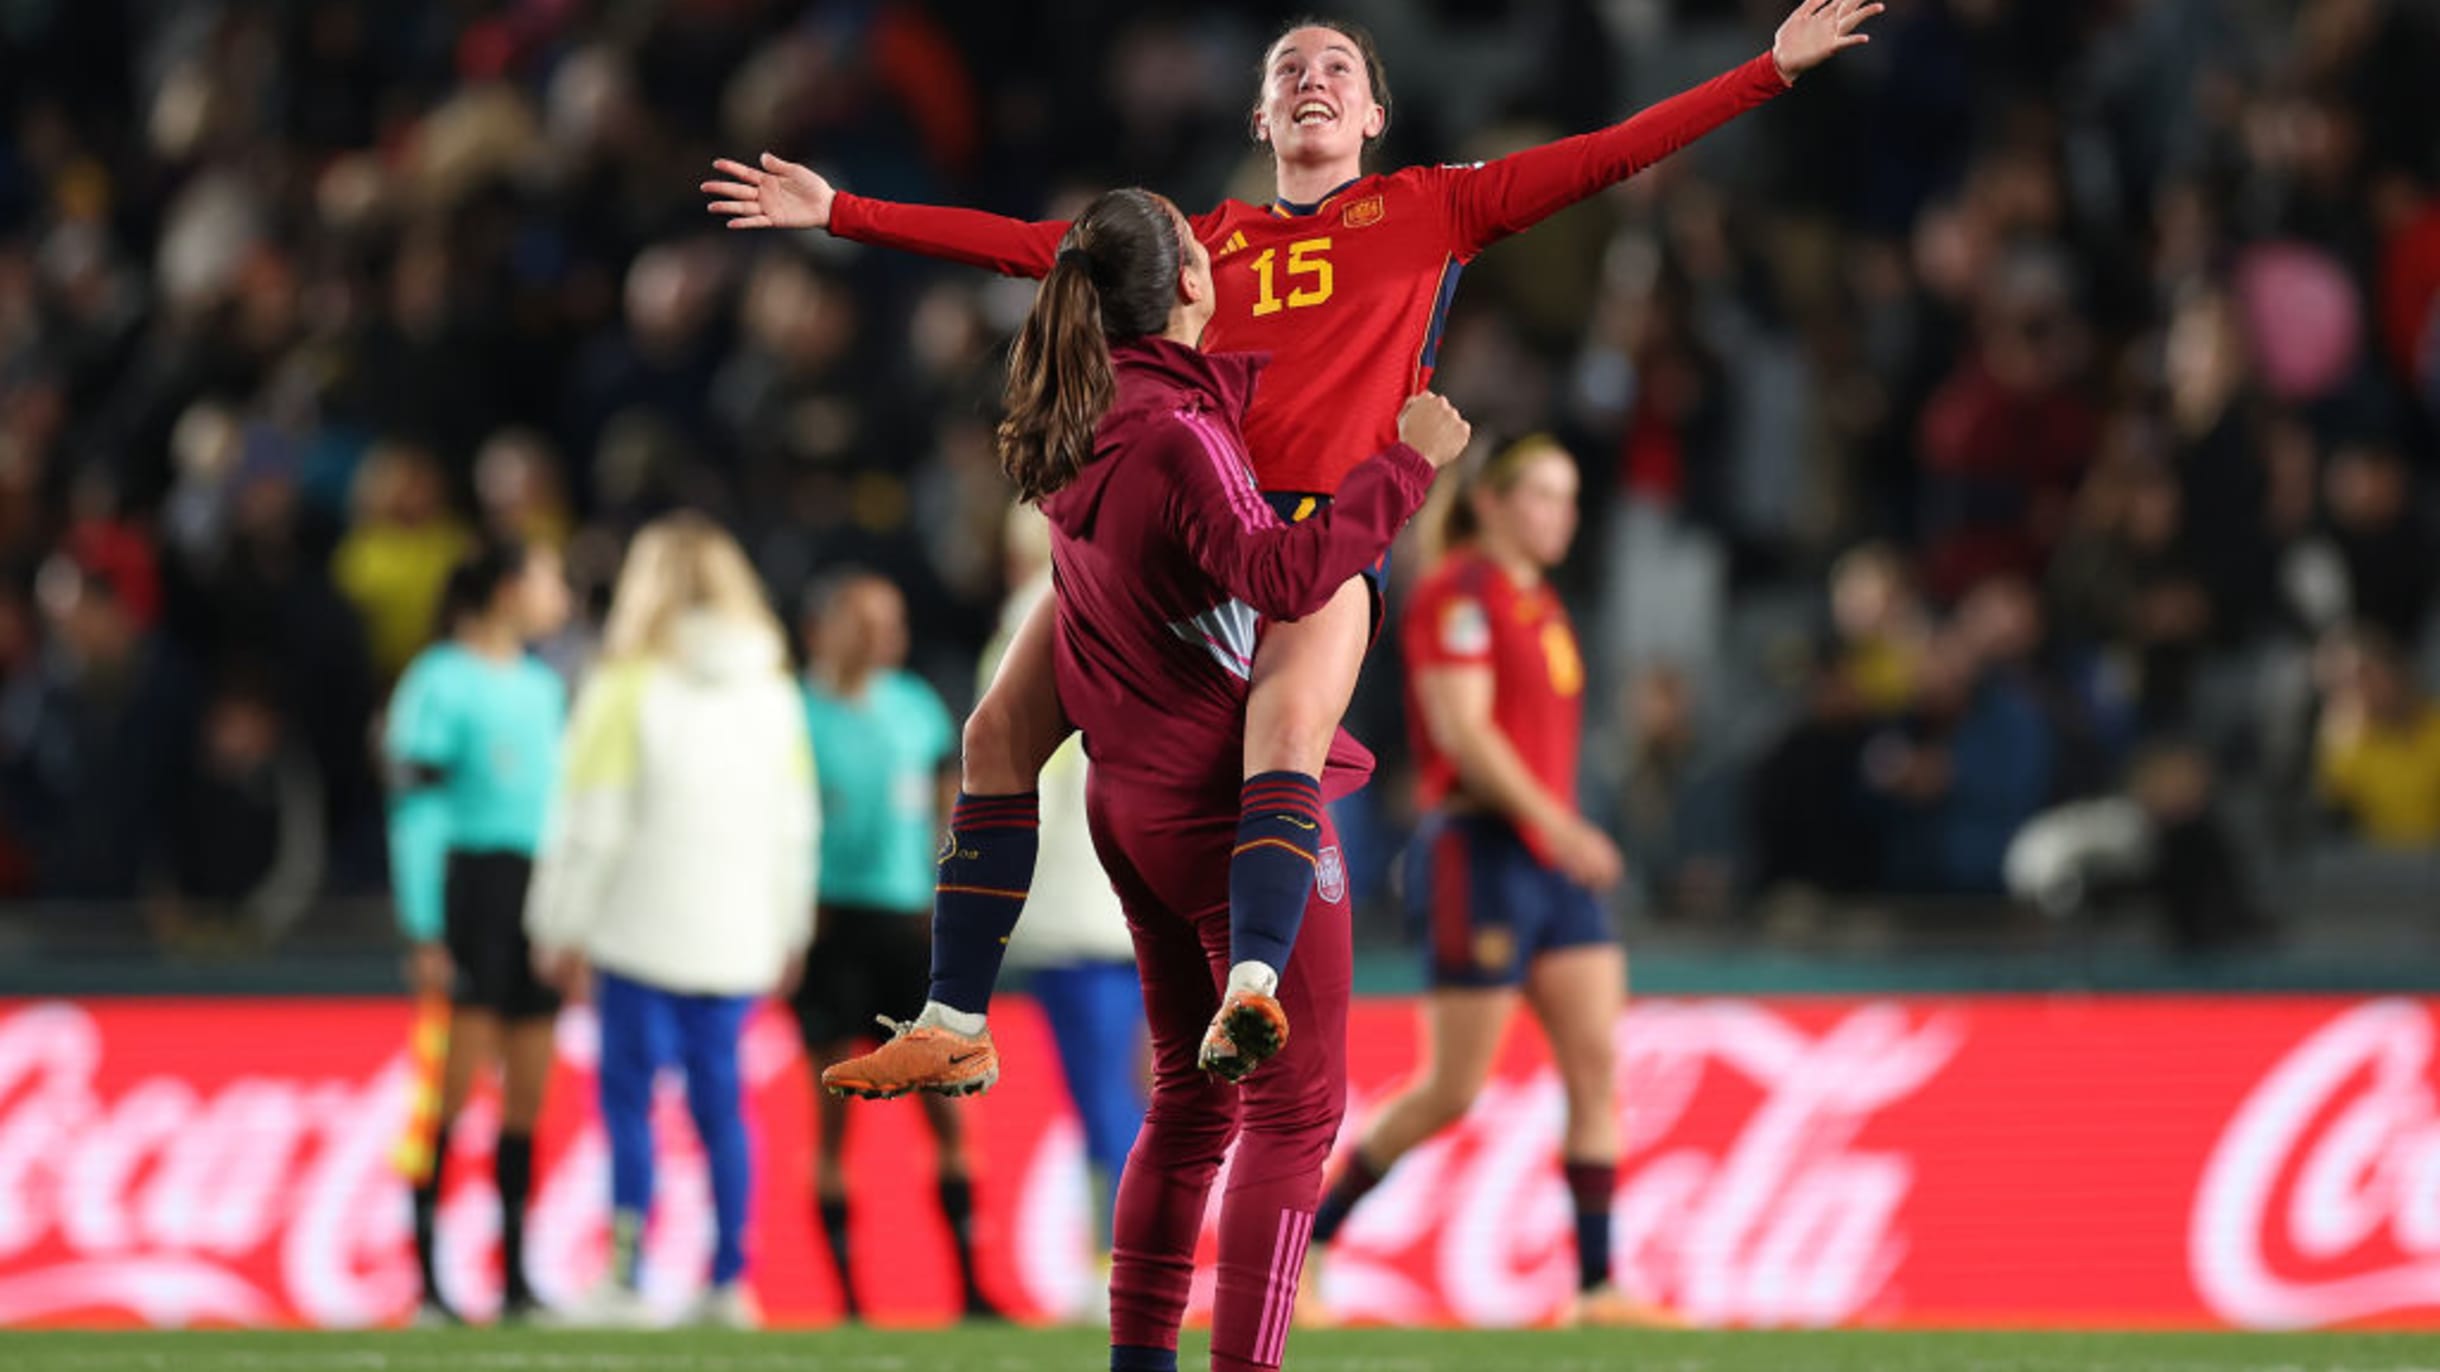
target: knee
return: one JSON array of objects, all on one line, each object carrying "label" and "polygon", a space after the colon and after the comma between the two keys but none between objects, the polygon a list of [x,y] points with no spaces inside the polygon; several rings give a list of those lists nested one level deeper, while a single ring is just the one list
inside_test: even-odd
[{"label": "knee", "polygon": [[1318,692],[1303,688],[1292,680],[1283,679],[1264,692],[1247,714],[1247,756],[1265,767],[1274,763],[1312,771],[1316,760],[1325,758],[1341,717],[1338,708]]},{"label": "knee", "polygon": [[1234,1137],[1238,1124],[1238,1114],[1226,1101],[1212,1099],[1213,1092],[1164,1092],[1156,1090],[1146,1109],[1137,1140],[1158,1137],[1162,1156],[1185,1162],[1208,1160],[1216,1163]]},{"label": "knee", "polygon": [[1587,1035],[1579,1041],[1566,1045],[1563,1054],[1563,1080],[1566,1091],[1579,1104],[1607,1103],[1615,1096],[1616,1053],[1607,1035]]},{"label": "knee", "polygon": [[1322,1133],[1334,1138],[1344,1117],[1345,1093],[1343,1081],[1315,1080],[1296,1083],[1264,1083],[1259,1075],[1249,1078],[1244,1107],[1245,1127],[1273,1134],[1301,1133]]},{"label": "knee", "polygon": [[1044,759],[1027,757],[1025,721],[1000,693],[986,693],[969,715],[962,732],[962,780],[966,791],[981,794],[1005,794],[1025,790],[1034,785]]},{"label": "knee", "polygon": [[1460,1122],[1470,1110],[1479,1092],[1476,1084],[1429,1079],[1417,1093],[1416,1107],[1432,1133]]}]

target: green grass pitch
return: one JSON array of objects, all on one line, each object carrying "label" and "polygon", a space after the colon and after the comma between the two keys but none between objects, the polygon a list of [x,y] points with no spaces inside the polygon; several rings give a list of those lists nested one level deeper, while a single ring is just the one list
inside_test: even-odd
[{"label": "green grass pitch", "polygon": [[[1299,1332],[1292,1340],[1288,1368],[1302,1372],[1809,1372],[2440,1372],[2440,1336],[1940,1333],[1474,1332],[1368,1330]],[[330,1333],[0,1333],[0,1372],[525,1372],[1085,1372],[1104,1367],[1103,1336],[1094,1331],[962,1328],[942,1331],[853,1330],[752,1334],[681,1332],[630,1335],[491,1331]],[[1190,1334],[1181,1366],[1201,1370],[1205,1342]]]}]

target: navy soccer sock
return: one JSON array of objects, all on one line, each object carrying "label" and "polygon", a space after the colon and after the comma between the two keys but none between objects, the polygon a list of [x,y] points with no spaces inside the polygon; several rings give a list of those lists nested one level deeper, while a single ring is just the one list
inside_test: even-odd
[{"label": "navy soccer sock", "polygon": [[1325,1247],[1331,1243],[1353,1209],[1382,1179],[1385,1174],[1368,1163],[1359,1149],[1351,1153],[1348,1163],[1317,1209],[1312,1230],[1312,1242]]},{"label": "navy soccer sock", "polygon": [[1242,786],[1240,823],[1229,867],[1231,967],[1257,961],[1283,974],[1314,887],[1323,813],[1318,779],[1308,774],[1278,770],[1248,778]]},{"label": "navy soccer sock", "polygon": [[1179,1372],[1178,1356],[1176,1350],[1138,1345],[1114,1345],[1111,1350],[1110,1372]]},{"label": "navy soccer sock", "polygon": [[1016,925],[1029,890],[1038,847],[1039,793],[1029,792],[1002,796],[959,795],[940,862],[933,923],[930,999],[956,1011],[979,1016],[987,1011],[1010,935]]},{"label": "navy soccer sock", "polygon": [[1575,1211],[1580,1290],[1590,1291],[1610,1281],[1611,1257],[1611,1206],[1617,1179],[1617,1166],[1610,1162],[1567,1162],[1563,1168]]}]

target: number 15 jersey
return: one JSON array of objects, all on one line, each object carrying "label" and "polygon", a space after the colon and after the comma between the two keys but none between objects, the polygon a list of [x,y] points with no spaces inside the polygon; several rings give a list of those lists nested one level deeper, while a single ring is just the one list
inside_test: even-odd
[{"label": "number 15 jersey", "polygon": [[[1263,489],[1331,494],[1352,467],[1393,442],[1403,400],[1428,386],[1458,273],[1481,249],[1621,180],[1786,88],[1769,53],[1608,128],[1473,166],[1418,167],[1358,178],[1314,205],[1226,203],[1191,220],[1193,231],[1212,255],[1217,308],[1202,344],[1208,350],[1266,352],[1272,357],[1243,429]],[[1026,222],[980,212],[878,201],[841,192],[834,200],[830,228],[837,236],[921,252],[1017,275],[1040,277],[1052,266],[1066,222]]]}]

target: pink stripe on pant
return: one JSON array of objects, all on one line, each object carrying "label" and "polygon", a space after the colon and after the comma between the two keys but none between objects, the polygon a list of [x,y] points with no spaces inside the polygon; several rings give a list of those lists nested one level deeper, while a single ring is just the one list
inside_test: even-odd
[{"label": "pink stripe on pant", "polygon": [[[1323,1173],[1344,1110],[1346,1026],[1351,984],[1350,908],[1314,894],[1278,993],[1292,1028],[1287,1049],[1235,1088],[1208,1078],[1195,1067],[1200,1040],[1219,1003],[1228,963],[1227,865],[1238,822],[1233,801],[1217,812],[1109,782],[1095,773],[1087,808],[1098,850],[1133,930],[1154,1054],[1154,1082],[1143,1128],[1128,1161],[1116,1206],[1111,1302],[1113,1344],[1175,1348],[1192,1278],[1194,1252],[1212,1183],[1232,1142],[1237,1149],[1222,1202],[1211,1365],[1217,1372],[1277,1368],[1284,1354]],[[1326,816],[1320,842],[1336,846]]]}]

